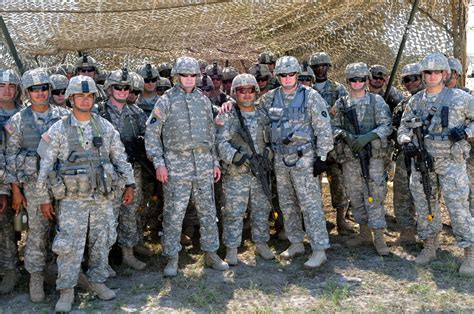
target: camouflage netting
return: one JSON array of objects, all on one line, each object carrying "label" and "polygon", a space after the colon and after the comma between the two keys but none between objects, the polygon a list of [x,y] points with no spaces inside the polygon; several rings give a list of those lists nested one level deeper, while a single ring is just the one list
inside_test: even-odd
[{"label": "camouflage netting", "polygon": [[[278,55],[291,54],[302,60],[314,52],[326,51],[331,55],[334,65],[331,76],[341,80],[345,64],[360,60],[369,64],[377,63],[392,67],[414,1],[402,0],[354,1],[283,1],[153,0],[34,0],[3,0],[0,10],[11,36],[26,67],[51,66],[65,62],[73,62],[81,51],[94,56],[103,68],[110,69],[125,65],[133,68],[142,63],[145,58],[154,63],[169,61],[182,55],[222,62],[226,60],[241,70],[247,69],[256,59],[260,52],[270,50]],[[400,66],[418,60],[428,52],[437,51],[465,59],[465,29],[467,14],[468,0],[421,0],[408,39]],[[14,67],[13,59],[4,45],[4,38],[0,36],[0,66]]]}]

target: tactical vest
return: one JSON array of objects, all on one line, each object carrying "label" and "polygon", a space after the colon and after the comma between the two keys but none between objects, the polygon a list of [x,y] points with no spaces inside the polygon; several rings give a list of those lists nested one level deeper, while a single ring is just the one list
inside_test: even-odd
[{"label": "tactical vest", "polygon": [[291,101],[288,106],[285,106],[281,89],[277,90],[274,95],[272,106],[269,111],[271,122],[271,137],[273,150],[284,155],[295,153],[302,154],[312,149],[314,140],[314,136],[312,128],[310,124],[307,106],[310,89],[299,85],[294,97]]},{"label": "tactical vest", "polygon": [[0,145],[2,152],[5,150],[6,144],[6,136],[5,132],[4,127],[6,123],[10,118],[11,116],[4,115],[0,115]]},{"label": "tactical vest", "polygon": [[[114,127],[120,132],[120,136],[123,141],[130,141],[135,140],[138,136],[143,134],[139,134],[140,127],[139,123],[140,119],[139,113],[135,111],[133,105],[126,105],[129,110],[126,110],[125,115],[121,115],[120,119],[122,120],[122,129],[118,130],[118,126],[114,125]],[[108,104],[104,104],[100,111],[99,115],[107,120],[113,124],[109,110],[110,110],[107,105]]]},{"label": "tactical vest", "polygon": [[141,95],[137,102],[138,103],[136,103],[138,107],[142,109],[147,115],[148,116],[151,112],[160,96],[156,95],[153,97],[151,102],[146,102],[144,97],[142,96]]},{"label": "tactical vest", "polygon": [[[263,116],[256,111],[254,119],[256,119],[256,129],[250,129],[248,124],[246,124],[248,129],[251,134],[254,141],[254,145],[257,153],[261,154],[265,148],[264,127],[265,122]],[[245,142],[242,135],[243,131],[240,125],[238,118],[234,119],[233,123],[237,124],[238,128],[238,132],[233,135],[229,143],[235,148],[243,152],[249,156],[252,156],[252,151],[248,143]],[[253,137],[254,133],[256,136],[256,141]],[[245,123],[247,120],[244,116]]]},{"label": "tactical vest", "polygon": [[325,88],[320,92],[317,90],[321,96],[327,103],[329,107],[333,106],[335,102],[339,97],[340,96],[335,83],[330,80],[327,80],[329,87],[330,88]]},{"label": "tactical vest", "polygon": [[40,129],[35,120],[32,110],[30,106],[23,110],[20,114],[21,114],[22,129],[23,136],[21,144],[21,151],[25,151],[29,153],[36,153],[36,151],[42,135]]},{"label": "tactical vest", "polygon": [[[212,117],[211,108],[205,102],[204,95],[199,91],[195,89],[192,94],[187,94],[180,90],[179,87],[175,87],[172,91],[167,94],[170,99],[170,107],[166,122],[163,126],[162,131],[162,137],[165,150],[180,152],[201,149],[206,152],[210,151],[214,144],[209,129],[209,124],[213,122],[209,119]],[[198,101],[193,100],[196,96],[195,93],[199,93]]]}]

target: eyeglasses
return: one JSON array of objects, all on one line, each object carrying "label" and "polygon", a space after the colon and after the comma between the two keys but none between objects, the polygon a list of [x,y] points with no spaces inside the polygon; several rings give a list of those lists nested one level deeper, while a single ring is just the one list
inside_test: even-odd
[{"label": "eyeglasses", "polygon": [[222,80],[222,83],[225,84],[231,84],[232,82],[232,80]]},{"label": "eyeglasses", "polygon": [[130,90],[130,86],[128,85],[113,85],[113,89],[117,91],[128,91]]},{"label": "eyeglasses", "polygon": [[264,76],[266,77],[257,77],[256,80],[258,82],[264,82],[268,81],[268,77]]},{"label": "eyeglasses", "polygon": [[236,89],[236,92],[242,94],[251,94],[256,93],[256,91],[255,87],[241,87]]},{"label": "eyeglasses", "polygon": [[354,78],[349,78],[348,81],[352,83],[357,82],[361,83],[365,83],[366,82],[366,78],[364,77],[352,77]]},{"label": "eyeglasses", "polygon": [[372,78],[370,79],[375,80],[384,80],[386,79],[382,76],[372,76]]},{"label": "eyeglasses", "polygon": [[44,84],[40,85],[35,85],[28,87],[28,90],[31,92],[45,91],[49,90],[49,84]]},{"label": "eyeglasses", "polygon": [[130,93],[132,93],[137,96],[140,95],[141,91],[139,90],[134,90]]},{"label": "eyeglasses", "polygon": [[160,86],[162,87],[157,87],[156,90],[158,92],[164,92],[169,89],[171,88],[168,87],[164,87]]},{"label": "eyeglasses", "polygon": [[182,77],[195,77],[198,75],[194,74],[184,74],[180,73],[179,76]]},{"label": "eyeglasses", "polygon": [[206,92],[210,92],[212,89],[212,87],[210,86],[201,86],[203,87],[199,87],[202,91]]},{"label": "eyeglasses", "polygon": [[85,68],[80,68],[79,67],[78,72],[83,73],[90,72],[94,72],[97,70],[93,67],[83,67]]},{"label": "eyeglasses", "polygon": [[403,83],[407,84],[407,83],[416,81],[420,80],[420,76],[418,75],[409,75],[404,77],[403,76],[402,82],[403,80]]},{"label": "eyeglasses", "polygon": [[144,83],[156,83],[158,79],[157,77],[152,77],[154,78],[144,78]]},{"label": "eyeglasses", "polygon": [[444,71],[442,70],[427,70],[425,71],[422,72],[429,75],[434,74],[440,74]]},{"label": "eyeglasses", "polygon": [[298,81],[310,81],[313,79],[309,76],[301,75],[303,76],[299,76],[298,79]]},{"label": "eyeglasses", "polygon": [[60,89],[58,90],[53,90],[52,89],[51,94],[56,96],[63,95],[64,95],[66,90],[64,89]]},{"label": "eyeglasses", "polygon": [[294,73],[282,73],[277,75],[281,77],[283,78],[288,77],[294,77],[296,74],[296,72],[292,72]]}]

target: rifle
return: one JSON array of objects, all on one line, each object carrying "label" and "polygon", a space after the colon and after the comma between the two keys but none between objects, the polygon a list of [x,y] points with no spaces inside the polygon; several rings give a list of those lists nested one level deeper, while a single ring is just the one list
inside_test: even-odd
[{"label": "rifle", "polygon": [[421,181],[428,206],[428,215],[427,217],[428,221],[432,221],[434,217],[432,210],[430,201],[432,192],[432,188],[429,173],[433,171],[433,162],[432,158],[427,151],[424,141],[423,132],[423,124],[420,118],[414,118],[406,124],[411,125],[418,142],[418,152],[415,158],[415,169],[420,172],[421,176]]},{"label": "rifle", "polygon": [[[353,155],[360,160],[360,164],[362,172],[362,176],[363,176],[368,193],[368,201],[371,205],[373,202],[373,197],[371,193],[369,183],[370,177],[369,170],[370,158],[372,157],[371,152],[371,144],[369,143],[359,152]],[[355,135],[361,135],[361,132],[357,116],[356,108],[351,108],[348,110],[344,110],[344,114],[349,121],[354,127]]]},{"label": "rifle", "polygon": [[135,161],[139,163],[145,171],[147,171],[154,179],[156,176],[153,163],[147,158],[144,140],[143,136],[139,136],[134,139],[129,139],[121,138],[122,143],[124,144],[125,150],[130,162],[134,162]]},{"label": "rifle", "polygon": [[98,136],[94,136],[93,139],[93,143],[94,147],[96,147],[98,151],[100,162],[100,173],[98,174],[100,178],[99,178],[103,186],[105,196],[108,196],[109,192],[109,188],[111,188],[112,187],[107,187],[107,175],[104,168],[104,162],[102,156],[101,149],[100,149],[103,144],[103,138]]},{"label": "rifle", "polygon": [[252,152],[252,155],[249,160],[250,166],[251,171],[256,178],[260,181],[263,191],[267,198],[272,208],[273,216],[277,218],[277,208],[274,207],[273,202],[273,198],[271,190],[270,181],[270,170],[271,172],[270,160],[265,156],[257,153],[250,133],[245,123],[239,108],[236,106],[235,108],[240,124],[242,132],[239,132],[243,139],[249,146]]}]

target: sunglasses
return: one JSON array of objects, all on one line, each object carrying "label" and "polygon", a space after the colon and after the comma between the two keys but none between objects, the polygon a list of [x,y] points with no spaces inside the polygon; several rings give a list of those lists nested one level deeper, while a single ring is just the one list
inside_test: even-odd
[{"label": "sunglasses", "polygon": [[237,93],[242,94],[251,94],[256,93],[256,91],[255,87],[249,87],[243,88],[243,87],[241,88],[237,88],[236,91]]},{"label": "sunglasses", "polygon": [[214,76],[216,77],[211,77],[212,81],[221,81],[222,80],[221,77],[216,76],[218,77]]},{"label": "sunglasses", "polygon": [[309,76],[299,76],[298,79],[300,81],[311,81],[311,77]]},{"label": "sunglasses", "polygon": [[370,79],[375,80],[384,80],[386,79],[382,76],[372,76],[372,78]]},{"label": "sunglasses", "polygon": [[257,80],[255,81],[260,82],[264,82],[268,81],[268,77],[259,77],[255,79]]},{"label": "sunglasses", "polygon": [[416,81],[420,80],[420,76],[418,75],[409,75],[404,77],[403,76],[402,82],[406,84],[407,83]]},{"label": "sunglasses", "polygon": [[170,88],[168,87],[158,87],[155,89],[159,92],[164,92]]},{"label": "sunglasses", "polygon": [[180,73],[179,76],[182,77],[195,77],[198,75],[194,74],[184,74]]},{"label": "sunglasses", "polygon": [[134,90],[130,93],[132,93],[137,96],[140,95],[141,91],[139,90]]},{"label": "sunglasses", "polygon": [[296,74],[296,72],[292,72],[294,73],[282,73],[277,75],[281,77],[283,78],[288,77],[294,77]]},{"label": "sunglasses", "polygon": [[349,78],[348,81],[352,83],[357,82],[361,83],[365,83],[366,82],[366,78],[364,77],[352,77],[354,78]]},{"label": "sunglasses", "polygon": [[91,72],[95,72],[97,70],[93,67],[87,67],[83,68],[80,68],[77,70],[81,73]]},{"label": "sunglasses", "polygon": [[225,84],[231,84],[232,82],[232,80],[222,80],[222,83]]},{"label": "sunglasses", "polygon": [[44,84],[40,85],[34,85],[29,87],[28,90],[31,92],[45,91],[49,90],[49,84]]},{"label": "sunglasses", "polygon": [[157,77],[152,77],[154,78],[144,78],[144,83],[156,83],[158,79]]},{"label": "sunglasses", "polygon": [[60,95],[64,95],[66,90],[64,89],[60,89],[58,90],[52,90],[51,93],[53,95],[59,96]]},{"label": "sunglasses", "polygon": [[208,86],[207,86],[200,87],[201,90],[205,92],[210,92],[212,89],[212,87]]},{"label": "sunglasses", "polygon": [[422,72],[429,75],[434,74],[440,74],[444,71],[440,70],[427,70],[425,71]]},{"label": "sunglasses", "polygon": [[113,85],[113,89],[117,91],[128,91],[130,90],[130,86],[128,85]]}]

